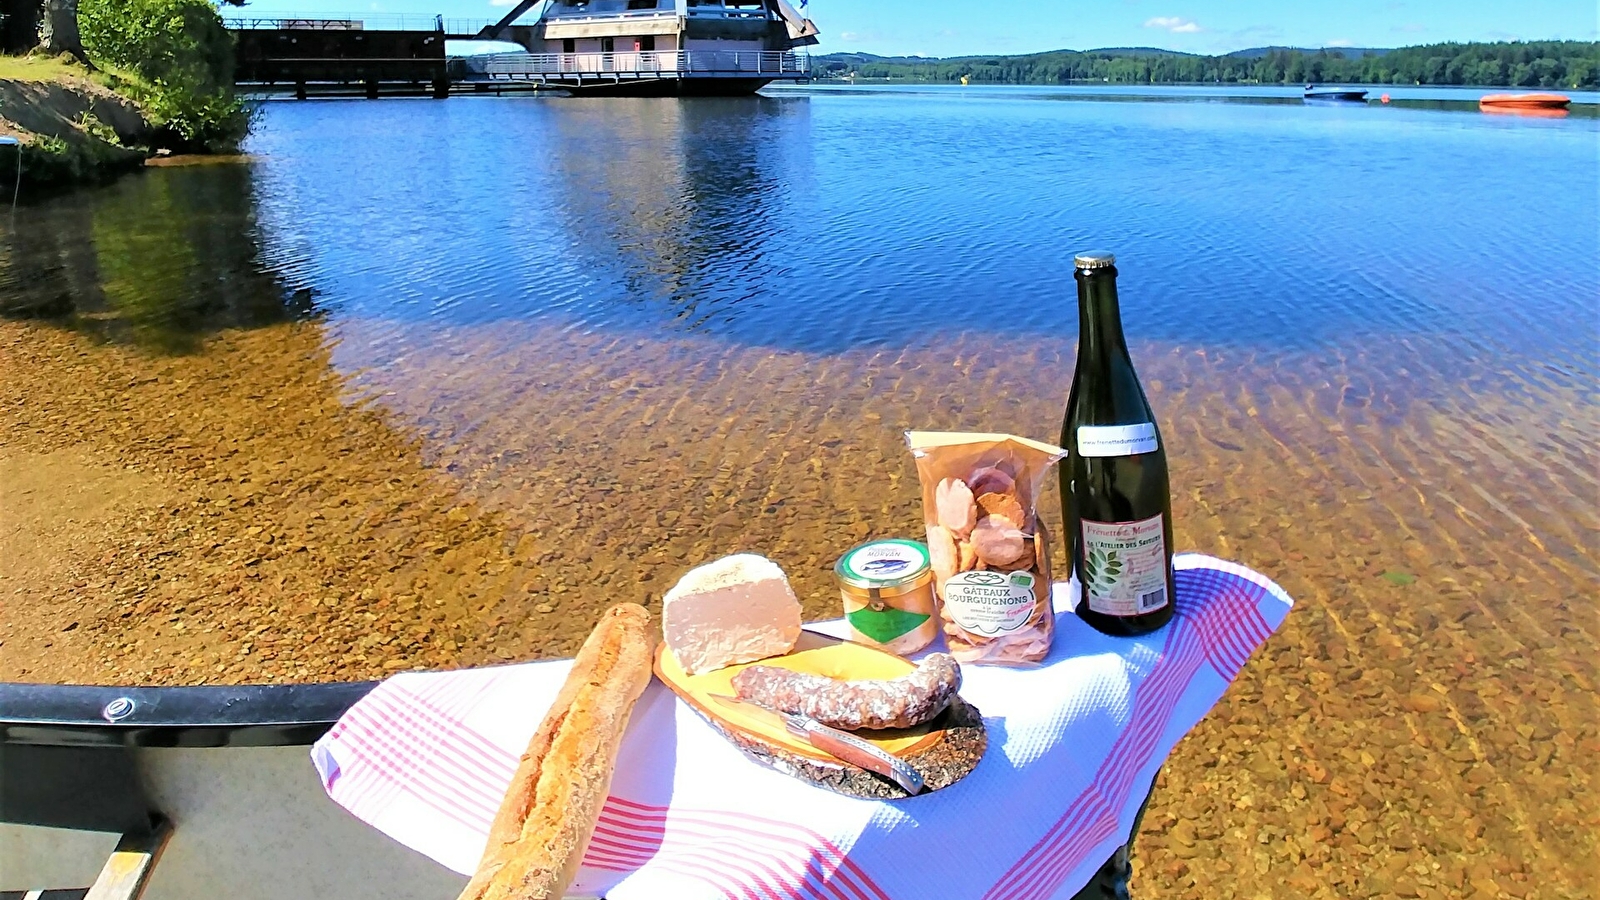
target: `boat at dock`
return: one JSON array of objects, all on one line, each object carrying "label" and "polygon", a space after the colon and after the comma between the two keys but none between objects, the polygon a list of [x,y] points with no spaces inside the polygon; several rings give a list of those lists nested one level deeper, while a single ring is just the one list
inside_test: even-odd
[{"label": "boat at dock", "polygon": [[785,0],[555,0],[547,5],[534,25],[516,25],[514,21],[540,1],[524,0],[502,19],[479,33],[478,38],[516,42],[529,50],[525,53],[492,54],[468,61],[474,77],[491,82],[528,82],[578,93],[636,96],[749,94],[774,81],[809,81],[810,57],[795,49],[817,44],[818,28]]},{"label": "boat at dock", "polygon": [[1520,94],[1499,94],[1487,95],[1479,99],[1480,109],[1504,109],[1537,110],[1566,109],[1570,104],[1570,98],[1564,95],[1551,93],[1524,93]]},{"label": "boat at dock", "polygon": [[1303,97],[1307,100],[1355,102],[1366,102],[1368,91],[1357,89],[1325,88],[1318,88],[1308,84],[1304,91]]}]

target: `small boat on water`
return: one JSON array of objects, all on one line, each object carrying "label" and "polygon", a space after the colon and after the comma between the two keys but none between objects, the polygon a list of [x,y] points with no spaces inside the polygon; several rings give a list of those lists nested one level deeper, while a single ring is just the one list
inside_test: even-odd
[{"label": "small boat on water", "polygon": [[1483,96],[1479,101],[1480,109],[1564,109],[1571,103],[1570,98],[1564,95],[1549,93],[1524,93],[1522,94],[1496,94]]},{"label": "small boat on water", "polygon": [[1326,88],[1317,88],[1313,85],[1307,84],[1304,91],[1304,100],[1326,100],[1337,101],[1366,102],[1368,91],[1356,89]]}]

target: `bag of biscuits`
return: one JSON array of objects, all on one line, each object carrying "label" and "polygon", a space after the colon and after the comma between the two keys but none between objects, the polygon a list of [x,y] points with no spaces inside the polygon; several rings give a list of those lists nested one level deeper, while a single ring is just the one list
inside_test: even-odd
[{"label": "bag of biscuits", "polygon": [[1049,538],[1035,508],[1047,471],[1068,452],[1052,445],[1006,434],[931,432],[908,432],[906,437],[915,460],[922,491],[929,552],[948,650],[961,663],[1024,665],[1040,662],[1049,653],[1053,635]]}]

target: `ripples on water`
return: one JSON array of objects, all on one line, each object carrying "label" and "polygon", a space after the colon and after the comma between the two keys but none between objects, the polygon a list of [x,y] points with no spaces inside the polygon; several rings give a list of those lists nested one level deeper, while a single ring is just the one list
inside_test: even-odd
[{"label": "ripples on water", "polygon": [[[1034,91],[784,92],[781,96],[687,102],[520,99],[267,104],[248,167],[161,171],[22,211],[0,252],[0,300],[44,346],[51,321],[112,344],[60,374],[43,358],[33,397],[97,410],[84,371],[113,383],[144,366],[212,392],[171,407],[118,406],[116,428],[198,445],[177,471],[287,485],[251,526],[285,533],[249,564],[277,576],[284,619],[301,605],[297,577],[339,586],[343,532],[359,535],[359,571],[394,631],[424,634],[392,655],[437,665],[571,651],[588,616],[615,598],[657,597],[687,565],[736,548],[760,549],[785,563],[815,616],[834,613],[828,566],[855,539],[916,531],[917,497],[899,434],[908,427],[997,428],[1053,437],[1070,377],[1076,322],[1070,253],[1095,245],[1118,253],[1126,328],[1171,445],[1179,545],[1241,560],[1279,579],[1302,603],[1219,709],[1174,756],[1144,837],[1154,896],[1486,896],[1589,896],[1596,857],[1591,761],[1600,750],[1596,701],[1596,304],[1600,297],[1600,119],[1523,119],[1421,109],[1224,103],[1044,102]],[[293,651],[218,664],[227,679],[381,675],[384,658],[321,610],[329,638],[309,651],[272,615],[270,590],[254,597]],[[416,500],[424,472],[491,523],[456,549],[413,550],[464,521],[450,499]],[[148,633],[148,678],[194,681],[196,672],[158,631]],[[36,421],[21,412],[4,433],[13,449],[49,444]],[[499,535],[530,565],[506,570]]]}]

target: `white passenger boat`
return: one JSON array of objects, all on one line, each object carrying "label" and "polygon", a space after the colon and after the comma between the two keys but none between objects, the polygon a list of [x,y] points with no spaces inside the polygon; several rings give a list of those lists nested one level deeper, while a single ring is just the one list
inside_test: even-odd
[{"label": "white passenger boat", "polygon": [[531,81],[579,92],[639,96],[686,94],[733,95],[751,93],[772,82],[809,80],[809,56],[795,49],[817,44],[818,29],[786,0],[551,0],[533,25],[515,25],[516,20],[543,0],[524,0],[498,23],[483,30],[477,37],[520,43],[528,53],[494,54],[471,61],[476,75],[490,80]]}]

